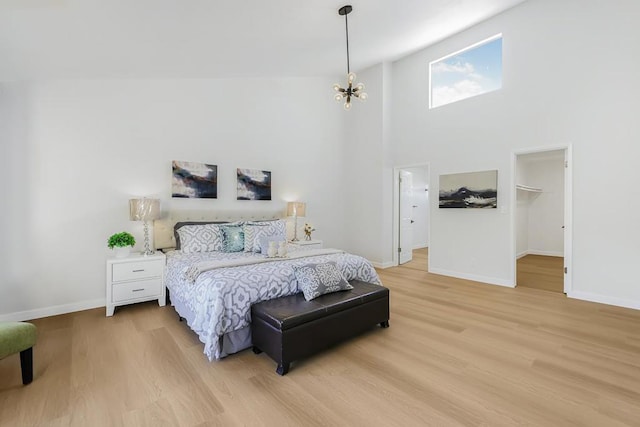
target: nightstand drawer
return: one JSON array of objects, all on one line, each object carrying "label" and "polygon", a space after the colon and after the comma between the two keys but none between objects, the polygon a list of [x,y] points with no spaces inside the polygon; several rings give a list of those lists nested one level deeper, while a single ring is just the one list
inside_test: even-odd
[{"label": "nightstand drawer", "polygon": [[112,269],[112,280],[115,282],[144,279],[148,278],[159,277],[162,275],[163,269],[163,261],[161,260],[150,261],[146,260],[140,260],[142,261],[113,264]]},{"label": "nightstand drawer", "polygon": [[145,280],[133,282],[116,284],[113,285],[112,296],[113,302],[118,302],[135,299],[160,295],[162,292],[162,279],[158,278],[158,279]]}]

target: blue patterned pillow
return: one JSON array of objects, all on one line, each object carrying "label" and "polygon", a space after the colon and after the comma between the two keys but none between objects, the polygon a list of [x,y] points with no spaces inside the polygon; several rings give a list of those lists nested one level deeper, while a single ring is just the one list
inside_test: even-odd
[{"label": "blue patterned pillow", "polygon": [[220,226],[223,236],[223,243],[222,252],[239,252],[243,251],[244,247],[244,234],[243,230],[241,226]]},{"label": "blue patterned pillow", "polygon": [[181,225],[176,230],[176,236],[177,248],[185,253],[218,251],[222,250],[223,244],[223,236],[219,225],[208,223],[210,224],[193,224]]},{"label": "blue patterned pillow", "polygon": [[303,293],[306,300],[309,301],[322,295],[329,293],[340,291],[354,289],[344,277],[334,262],[326,262],[328,263],[310,264],[297,267],[293,267],[294,273],[298,282],[298,287]]}]

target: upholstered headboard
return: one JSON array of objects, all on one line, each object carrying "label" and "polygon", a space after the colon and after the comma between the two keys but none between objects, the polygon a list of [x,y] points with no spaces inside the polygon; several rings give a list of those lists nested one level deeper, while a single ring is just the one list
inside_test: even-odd
[{"label": "upholstered headboard", "polygon": [[176,211],[164,212],[162,218],[154,221],[154,243],[156,249],[169,249],[177,247],[174,235],[174,227],[176,223],[188,221],[225,221],[229,222],[236,221],[252,221],[278,219],[284,217],[284,210],[273,211],[231,212],[227,211],[223,212],[216,212],[209,210],[204,211]]}]

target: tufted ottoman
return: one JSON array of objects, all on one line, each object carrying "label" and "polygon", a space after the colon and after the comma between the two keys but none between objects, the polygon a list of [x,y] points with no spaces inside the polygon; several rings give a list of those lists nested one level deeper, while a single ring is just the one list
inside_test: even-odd
[{"label": "tufted ottoman", "polygon": [[288,372],[291,362],[314,354],[340,342],[364,332],[378,323],[383,329],[389,327],[389,289],[382,286],[355,280],[349,282],[355,289],[323,295],[311,301],[306,301],[302,293],[261,302],[253,305],[251,309],[252,322],[251,326],[253,350],[257,355],[263,351],[278,363],[276,372],[280,375],[284,375]]},{"label": "tufted ottoman", "polygon": [[0,360],[12,354],[20,352],[20,356],[23,384],[26,385],[32,382],[33,376],[33,347],[36,342],[36,328],[33,324],[22,322],[0,322]]}]

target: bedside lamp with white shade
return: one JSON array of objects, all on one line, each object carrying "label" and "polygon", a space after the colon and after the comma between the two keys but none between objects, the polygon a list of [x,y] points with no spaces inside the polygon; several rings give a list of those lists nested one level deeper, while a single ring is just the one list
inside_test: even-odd
[{"label": "bedside lamp with white shade", "polygon": [[150,255],[155,252],[150,249],[149,238],[148,221],[152,221],[159,218],[160,214],[160,199],[155,199],[142,198],[140,199],[129,199],[130,215],[130,220],[135,221],[144,221],[144,237],[145,243],[143,255]]},{"label": "bedside lamp with white shade", "polygon": [[297,221],[297,217],[305,217],[306,213],[306,204],[302,202],[287,202],[287,216],[294,216],[294,236],[292,240],[293,242],[298,241],[297,234],[297,228],[298,230]]}]

